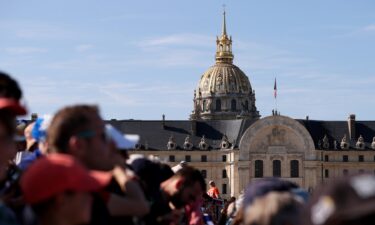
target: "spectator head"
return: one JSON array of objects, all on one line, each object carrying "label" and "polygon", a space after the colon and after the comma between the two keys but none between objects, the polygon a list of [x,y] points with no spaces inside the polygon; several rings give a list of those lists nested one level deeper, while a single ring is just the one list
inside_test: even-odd
[{"label": "spectator head", "polygon": [[49,151],[69,154],[75,157],[89,169],[102,170],[111,170],[114,165],[113,159],[111,158],[112,154],[109,150],[109,142],[105,130],[105,125],[99,114],[99,110],[96,106],[86,105],[77,105],[66,107],[58,111],[55,116],[54,116],[48,129],[47,141],[49,145]]},{"label": "spectator head", "polygon": [[216,185],[214,181],[212,180],[210,180],[209,183],[210,187],[215,187]]},{"label": "spectator head", "polygon": [[[143,188],[145,193],[148,198],[155,196],[160,192],[160,184],[165,180],[171,177],[173,173],[169,167],[169,177],[165,178],[166,176],[167,171],[161,163],[153,161],[145,157],[136,157],[133,159],[132,155],[128,161],[129,165],[140,179],[140,182]],[[159,174],[156,177],[155,174]]]},{"label": "spectator head", "polygon": [[326,225],[330,224],[341,225],[353,225],[357,224],[366,225],[374,224],[375,218],[375,176],[368,174],[362,174],[353,176],[340,179],[319,188],[315,191],[306,208],[305,214],[302,216],[306,221],[305,225]]},{"label": "spectator head", "polygon": [[32,137],[38,142],[38,146],[40,153],[44,154],[43,155],[47,154],[48,148],[48,143],[46,139],[47,137],[47,130],[49,126],[52,119],[52,117],[48,115],[44,115],[43,117],[37,119],[31,133]]},{"label": "spectator head", "polygon": [[252,204],[245,209],[243,216],[244,216],[243,220],[245,225],[299,225],[299,219],[300,213],[301,203],[294,198],[293,194],[286,192],[269,192],[269,193],[261,197],[256,198]]},{"label": "spectator head", "polygon": [[8,167],[9,160],[10,160],[15,156],[16,152],[16,147],[13,139],[15,134],[16,129],[16,125],[15,116],[22,115],[26,114],[26,109],[19,102],[22,96],[22,92],[17,82],[8,75],[4,73],[0,72],[0,156],[0,181],[4,180],[6,175],[5,172]]},{"label": "spectator head", "polygon": [[35,122],[31,122],[33,123],[28,124],[24,131],[24,135],[26,140],[26,151],[33,152],[38,146],[37,140],[32,136],[32,131],[34,128]]},{"label": "spectator head", "polygon": [[261,197],[267,194],[272,191],[279,192],[288,192],[298,187],[296,184],[289,181],[284,180],[276,178],[263,178],[265,179],[258,180],[250,183],[246,189],[245,192],[243,204],[244,206],[245,207],[251,204],[257,197]]},{"label": "spectator head", "polygon": [[51,155],[41,158],[34,162],[22,176],[20,182],[21,189],[23,193],[25,202],[30,204],[39,218],[53,218],[71,222],[67,224],[78,224],[87,223],[90,219],[92,199],[90,193],[101,189],[107,185],[112,177],[110,173],[94,171],[88,171],[75,159],[71,156],[64,154],[51,154]]},{"label": "spectator head", "polygon": [[200,172],[200,171],[193,168],[189,166],[185,166],[185,167],[176,172],[172,177],[162,183],[161,186],[162,191],[168,196],[170,202],[177,208],[181,208],[188,204],[193,203],[202,198],[203,194],[206,190],[206,186],[205,181]]}]

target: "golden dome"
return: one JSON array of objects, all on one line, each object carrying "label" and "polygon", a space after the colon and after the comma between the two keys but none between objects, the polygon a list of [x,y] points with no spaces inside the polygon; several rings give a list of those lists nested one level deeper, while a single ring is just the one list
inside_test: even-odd
[{"label": "golden dome", "polygon": [[200,91],[203,97],[209,95],[215,94],[216,95],[239,94],[243,94],[247,95],[252,93],[252,89],[248,78],[243,71],[236,66],[232,64],[222,63],[218,63],[208,69],[202,76],[199,82],[198,87],[198,91]]},{"label": "golden dome", "polygon": [[216,44],[217,48],[215,58],[216,62],[214,66],[210,67],[202,76],[194,93],[194,109],[191,115],[191,119],[230,119],[245,118],[258,119],[260,116],[255,105],[255,93],[252,89],[248,78],[243,71],[233,64],[232,43],[232,38],[227,35],[226,28],[226,23],[225,12],[224,10],[223,19],[223,27],[221,36],[217,37]]}]

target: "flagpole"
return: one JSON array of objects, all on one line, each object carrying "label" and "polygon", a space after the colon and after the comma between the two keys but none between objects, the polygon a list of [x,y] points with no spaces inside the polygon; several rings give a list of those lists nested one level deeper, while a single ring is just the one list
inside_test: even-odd
[{"label": "flagpole", "polygon": [[275,105],[275,115],[278,115],[277,106],[277,81],[275,76],[274,87],[274,91]]}]

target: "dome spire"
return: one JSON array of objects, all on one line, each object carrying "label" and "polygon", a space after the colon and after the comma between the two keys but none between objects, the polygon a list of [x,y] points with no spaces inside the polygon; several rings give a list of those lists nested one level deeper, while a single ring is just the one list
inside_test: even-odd
[{"label": "dome spire", "polygon": [[225,3],[223,6],[223,21],[222,36],[226,35],[225,36],[227,35],[226,30],[226,16],[225,7]]},{"label": "dome spire", "polygon": [[227,63],[231,64],[233,63],[233,59],[234,57],[232,53],[232,39],[228,37],[226,29],[226,16],[225,5],[222,6],[224,7],[223,14],[223,23],[222,32],[221,36],[217,38],[216,42],[217,46],[215,58],[216,59],[216,63]]}]

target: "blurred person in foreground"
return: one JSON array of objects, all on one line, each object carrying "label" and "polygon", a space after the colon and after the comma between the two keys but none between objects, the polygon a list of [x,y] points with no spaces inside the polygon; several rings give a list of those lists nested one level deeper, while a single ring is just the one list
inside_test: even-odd
[{"label": "blurred person in foreground", "polygon": [[253,203],[244,209],[244,216],[243,220],[245,225],[300,225],[300,214],[302,206],[302,203],[298,201],[292,193],[286,192],[270,192],[264,196],[255,199]]},{"label": "blurred person in foreground", "polygon": [[89,171],[74,158],[65,154],[53,154],[39,159],[29,167],[23,175],[20,182],[26,203],[30,204],[37,218],[37,225],[75,225],[88,224],[91,218],[92,198],[91,192],[98,191],[107,185],[111,178],[111,174],[107,172]]},{"label": "blurred person in foreground", "polygon": [[49,148],[49,152],[54,153],[54,152],[68,154],[73,156],[87,168],[91,170],[112,171],[114,177],[105,190],[94,194],[93,213],[92,219],[90,224],[132,224],[133,217],[143,216],[149,212],[149,207],[140,187],[134,176],[127,171],[122,165],[116,165],[123,161],[116,152],[110,150],[110,142],[106,134],[104,121],[100,117],[98,107],[89,105],[76,105],[63,108],[56,113],[52,120],[47,133],[47,140]]},{"label": "blurred person in foreground", "polygon": [[48,145],[46,140],[47,130],[48,127],[52,118],[51,116],[45,115],[44,117],[38,118],[27,126],[24,132],[25,139],[27,144],[26,151],[22,152],[18,152],[15,160],[18,167],[22,170],[26,170],[30,164],[40,157],[47,154]]},{"label": "blurred person in foreground", "polygon": [[205,181],[200,172],[200,171],[193,168],[189,166],[185,166],[185,167],[176,172],[174,175],[160,184],[161,198],[155,204],[156,207],[151,216],[155,219],[153,224],[190,224],[189,215],[186,215],[184,211],[184,207],[190,204],[194,204],[199,201],[200,201],[206,188]]},{"label": "blurred person in foreground", "polygon": [[215,183],[212,179],[210,182],[209,180],[209,185],[210,187],[208,191],[207,192],[208,195],[213,198],[220,198],[220,194],[218,188],[217,188]]},{"label": "blurred person in foreground", "polygon": [[330,183],[324,185],[315,190],[306,208],[302,218],[303,218],[302,224],[309,225],[371,225],[375,223],[375,176],[371,174],[361,174],[338,179]]},{"label": "blurred person in foreground", "polygon": [[[246,189],[241,203],[237,208],[235,214],[234,218],[230,218],[225,214],[221,215],[228,217],[226,221],[232,224],[235,225],[243,224],[244,222],[246,209],[252,205],[256,199],[261,198],[265,196],[270,192],[285,193],[290,193],[292,194],[294,189],[295,190],[299,188],[295,183],[277,178],[262,178],[264,179],[257,180],[250,183],[249,184]],[[297,195],[293,194],[296,198],[300,198]]]},{"label": "blurred person in foreground", "polygon": [[22,96],[22,92],[17,82],[10,76],[0,71],[0,224],[5,225],[10,225],[17,224],[14,212],[9,207],[9,201],[13,198],[12,194],[14,185],[18,180],[18,173],[15,165],[11,161],[14,157],[17,151],[14,138],[16,129],[16,116],[25,115],[27,112],[25,107],[20,102]]}]

